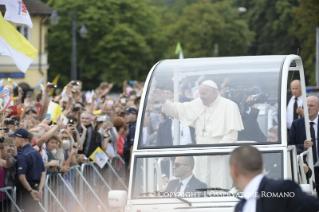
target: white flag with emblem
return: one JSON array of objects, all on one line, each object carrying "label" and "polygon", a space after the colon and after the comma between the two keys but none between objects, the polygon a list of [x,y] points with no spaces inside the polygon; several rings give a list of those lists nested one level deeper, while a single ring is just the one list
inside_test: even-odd
[{"label": "white flag with emblem", "polygon": [[[33,23],[32,22],[28,11],[23,1],[24,0],[4,0],[5,1],[6,11],[4,19],[12,22],[17,23],[28,25],[31,29],[33,27]],[[0,0],[0,5],[1,3],[3,0]]]}]

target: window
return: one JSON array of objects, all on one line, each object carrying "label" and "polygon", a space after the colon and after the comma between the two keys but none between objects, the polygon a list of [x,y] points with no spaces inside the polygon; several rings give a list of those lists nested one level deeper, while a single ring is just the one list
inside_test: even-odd
[{"label": "window", "polygon": [[17,26],[17,30],[28,40],[30,39],[30,28],[27,26]]},{"label": "window", "polygon": [[[225,195],[229,191],[235,188],[229,172],[229,154],[227,153],[218,152],[218,153],[185,154],[157,155],[152,155],[138,156],[135,161],[134,171],[132,199],[135,199],[148,197],[156,191],[172,192],[176,191],[177,183],[182,176],[185,179],[193,179],[194,177],[198,180],[191,181],[196,184],[188,184],[189,188],[184,191],[195,196],[188,196],[191,197],[205,197],[209,191],[202,190],[208,187],[211,188],[219,188],[224,189],[218,191],[225,191]],[[264,166],[263,172],[267,177],[275,179],[283,179],[283,172],[284,168],[283,159],[283,152],[279,150],[263,151],[262,155]],[[160,197],[173,197],[175,196],[162,196]],[[196,189],[202,189],[201,191]]]}]

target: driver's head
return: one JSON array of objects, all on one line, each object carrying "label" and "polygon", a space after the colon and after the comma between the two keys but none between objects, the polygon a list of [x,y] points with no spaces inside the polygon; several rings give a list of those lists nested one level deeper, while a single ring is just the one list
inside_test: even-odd
[{"label": "driver's head", "polygon": [[174,162],[174,166],[173,166],[175,177],[177,177],[183,180],[192,175],[192,171],[194,168],[195,163],[194,158],[195,157],[190,156],[186,156],[184,157],[176,157]]},{"label": "driver's head", "polygon": [[200,85],[199,89],[200,99],[202,100],[203,104],[207,106],[214,102],[218,95],[218,88],[216,84],[216,83],[211,80],[206,80]]}]

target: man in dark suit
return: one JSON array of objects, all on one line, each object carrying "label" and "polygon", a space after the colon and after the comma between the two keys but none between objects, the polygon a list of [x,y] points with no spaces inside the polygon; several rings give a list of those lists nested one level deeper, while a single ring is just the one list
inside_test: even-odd
[{"label": "man in dark suit", "polygon": [[319,201],[315,198],[304,193],[299,186],[295,182],[288,180],[274,180],[266,178],[262,173],[263,165],[261,154],[257,149],[251,146],[242,146],[233,151],[230,156],[230,172],[234,185],[239,191],[243,192],[243,199],[235,206],[235,212],[245,212],[249,211],[264,212],[280,211],[299,212],[303,211],[308,212],[319,211]]},{"label": "man in dark suit", "polygon": [[[315,180],[318,185],[319,183],[319,170],[318,151],[319,125],[318,121],[319,103],[319,99],[315,96],[311,96],[307,97],[307,102],[310,128],[311,140],[306,140],[305,122],[304,118],[296,119],[298,120],[293,121],[291,128],[289,132],[288,143],[288,145],[295,145],[298,149],[303,150],[301,151],[306,150],[310,147],[312,147],[314,164],[315,166]],[[319,193],[319,187],[317,186],[316,190],[318,195]]]},{"label": "man in dark suit", "polygon": [[295,80],[290,83],[291,92],[288,92],[287,97],[287,129],[290,130],[291,126],[293,121],[304,116],[303,106],[301,88],[301,84],[299,80]]},{"label": "man in dark suit", "polygon": [[199,180],[194,176],[192,172],[195,164],[194,158],[191,156],[186,156],[184,157],[176,157],[175,160],[173,168],[174,170],[175,177],[179,178],[180,179],[175,179],[170,181],[167,186],[165,190],[165,192],[179,192],[181,196],[185,195],[188,192],[194,192],[193,196],[194,195],[196,195],[195,192],[199,192],[195,189],[206,188],[207,188],[207,185]]}]

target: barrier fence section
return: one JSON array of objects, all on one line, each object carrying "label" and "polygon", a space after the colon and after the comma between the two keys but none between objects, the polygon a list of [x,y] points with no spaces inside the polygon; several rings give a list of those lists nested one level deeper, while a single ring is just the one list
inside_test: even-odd
[{"label": "barrier fence section", "polygon": [[[124,182],[125,176],[125,164],[121,157],[117,156],[108,161],[106,165],[102,169],[94,162],[85,163],[80,166],[71,166],[69,172],[65,174],[60,174],[47,175],[45,184],[43,190],[43,199],[39,203],[43,212],[55,212],[60,211],[67,212],[71,211],[82,212],[96,212],[103,211],[107,212],[111,210],[108,205],[107,196],[109,191],[114,189],[127,190],[127,187]],[[7,187],[0,189],[0,212],[19,212],[24,210],[18,207],[16,203],[16,193],[15,188]]]}]

